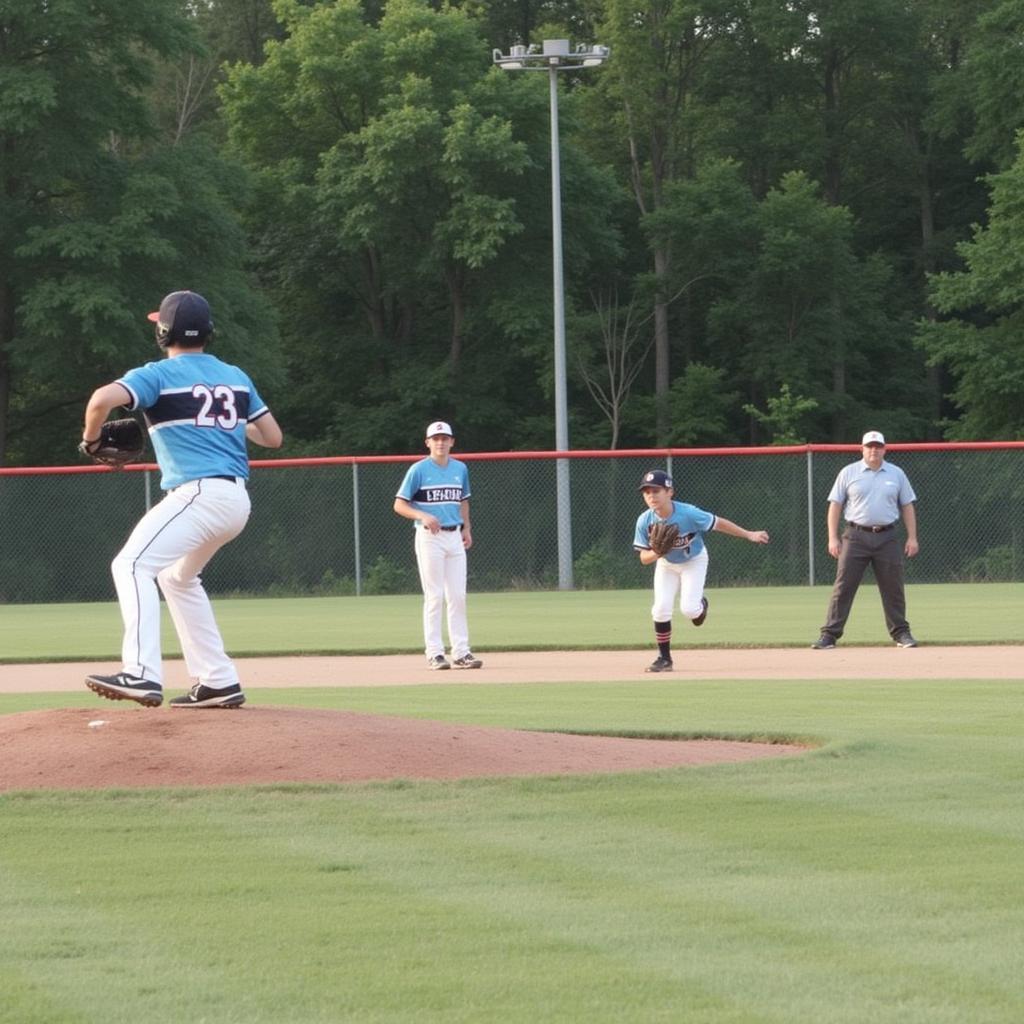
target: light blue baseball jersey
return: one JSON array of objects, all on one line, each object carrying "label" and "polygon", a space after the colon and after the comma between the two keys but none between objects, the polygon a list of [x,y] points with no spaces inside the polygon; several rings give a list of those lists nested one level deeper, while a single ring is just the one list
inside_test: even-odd
[{"label": "light blue baseball jersey", "polygon": [[258,394],[250,378],[240,369],[206,353],[194,352],[151,362],[130,371],[116,381],[128,390],[133,400],[129,408],[144,411],[157,461],[162,471],[161,488],[169,490],[191,480],[220,476],[249,477],[249,468],[245,430],[247,424],[270,412]]},{"label": "light blue baseball jersey", "polygon": [[844,507],[844,518],[849,522],[864,526],[885,526],[895,522],[900,516],[900,508],[917,500],[916,496],[903,469],[883,461],[878,470],[871,470],[865,461],[861,460],[846,466],[839,472],[827,500]]},{"label": "light blue baseball jersey", "polygon": [[667,561],[674,563],[683,563],[700,554],[704,549],[703,533],[713,529],[717,520],[715,515],[690,504],[672,500],[672,512],[667,519],[661,520],[652,509],[647,509],[637,519],[633,547],[638,550],[650,549],[649,534],[651,527],[657,522],[675,523],[680,533],[673,548],[665,557]]},{"label": "light blue baseball jersey", "polygon": [[396,495],[410,503],[414,508],[434,515],[442,526],[462,526],[460,502],[471,497],[467,466],[459,460],[449,458],[446,466],[440,466],[429,456],[410,466]]}]

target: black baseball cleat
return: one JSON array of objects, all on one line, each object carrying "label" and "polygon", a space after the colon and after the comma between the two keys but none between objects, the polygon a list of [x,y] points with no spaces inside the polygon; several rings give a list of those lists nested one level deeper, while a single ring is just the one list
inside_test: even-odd
[{"label": "black baseball cleat", "polygon": [[475,657],[471,652],[467,652],[466,654],[453,660],[452,664],[455,669],[478,669],[482,667],[482,660]]},{"label": "black baseball cleat", "polygon": [[706,619],[708,612],[709,603],[707,597],[702,597],[702,612],[695,618],[691,620],[693,625],[697,627],[702,626]]},{"label": "black baseball cleat", "polygon": [[246,698],[239,684],[220,689],[215,689],[200,683],[196,683],[187,694],[173,699],[169,702],[170,706],[176,708],[236,708],[245,703]]},{"label": "black baseball cleat", "polygon": [[914,648],[918,646],[918,644],[916,640],[908,630],[895,637],[895,643],[898,648]]},{"label": "black baseball cleat", "polygon": [[673,662],[670,658],[666,658],[659,655],[644,671],[648,673],[656,673],[673,671]]},{"label": "black baseball cleat", "polygon": [[163,697],[161,684],[122,672],[114,675],[90,675],[86,677],[86,686],[100,696],[112,700],[130,700],[147,707],[159,707],[163,701]]},{"label": "black baseball cleat", "polygon": [[816,641],[811,645],[812,649],[821,650],[836,649],[836,641],[830,634],[822,633],[817,641]]},{"label": "black baseball cleat", "polygon": [[447,670],[451,668],[450,664],[442,654],[440,654],[428,659],[428,668],[432,670]]}]

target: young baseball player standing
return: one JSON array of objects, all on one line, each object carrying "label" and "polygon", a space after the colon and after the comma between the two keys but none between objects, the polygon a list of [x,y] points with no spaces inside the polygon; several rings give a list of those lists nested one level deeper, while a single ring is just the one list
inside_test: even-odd
[{"label": "young baseball player standing", "polygon": [[[423,594],[423,628],[428,668],[447,671],[452,665],[461,669],[479,669],[483,663],[472,654],[469,641],[466,608],[467,551],[472,545],[469,505],[470,490],[467,466],[450,456],[454,440],[451,426],[441,420],[427,425],[425,443],[431,455],[410,466],[397,493],[393,507],[397,514],[415,522],[415,550]],[[442,605],[447,606],[447,621],[452,661],[446,660],[442,631]]]},{"label": "young baseball player standing", "polygon": [[197,681],[188,694],[169,701],[172,707],[202,708],[237,707],[246,701],[234,665],[228,657],[199,574],[218,549],[241,533],[249,516],[247,440],[275,449],[282,444],[282,431],[245,372],[203,351],[214,333],[210,309],[204,297],[188,290],[169,293],[149,319],[156,323],[156,341],[167,357],[132,370],[93,393],[84,412],[83,445],[94,444],[108,415],[115,407],[144,410],[166,496],[142,518],[111,565],[124,627],[121,673],[87,676],[86,685],[102,697],[156,707],[162,703],[159,584],[178,634],[189,675]]},{"label": "young baseball player standing", "polygon": [[708,613],[708,600],[703,594],[708,565],[708,554],[704,542],[704,533],[716,531],[761,544],[770,542],[767,531],[749,531],[724,518],[685,503],[674,501],[674,482],[669,474],[661,470],[651,470],[645,474],[639,488],[648,507],[637,519],[633,544],[643,565],[655,564],[654,583],[654,601],[651,611],[659,655],[644,671],[656,673],[672,670],[671,642],[673,607],[678,594],[680,610],[696,626],[702,626]]}]

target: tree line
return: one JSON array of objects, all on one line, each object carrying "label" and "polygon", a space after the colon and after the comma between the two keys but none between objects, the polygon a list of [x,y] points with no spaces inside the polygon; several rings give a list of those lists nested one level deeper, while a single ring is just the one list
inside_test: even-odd
[{"label": "tree line", "polygon": [[82,404],[92,388],[157,355],[145,316],[165,292],[186,286],[205,293],[215,312],[217,352],[251,371],[287,432],[286,455],[418,451],[424,421],[450,419],[464,449],[545,449],[554,446],[549,109],[547,76],[495,68],[491,50],[561,38],[611,47],[606,65],[561,76],[559,94],[571,446],[585,448],[850,441],[871,426],[898,440],[1024,438],[1024,61],[1024,0],[328,0],[67,0],[57,5],[15,0],[0,6],[0,462],[13,465],[73,462]]}]

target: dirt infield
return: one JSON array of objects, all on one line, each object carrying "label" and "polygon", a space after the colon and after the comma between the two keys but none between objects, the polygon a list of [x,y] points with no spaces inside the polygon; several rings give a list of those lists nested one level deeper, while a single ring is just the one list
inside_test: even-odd
[{"label": "dirt infield", "polygon": [[[552,775],[632,771],[793,755],[803,748],[786,745],[711,741],[644,740],[519,731],[346,712],[279,707],[260,702],[259,688],[427,685],[436,684],[592,683],[639,680],[685,685],[688,680],[733,678],[825,681],[846,678],[915,679],[1020,678],[1022,647],[894,648],[841,648],[825,652],[786,649],[679,651],[673,675],[645,676],[649,655],[638,651],[498,653],[486,656],[483,670],[430,672],[417,656],[239,659],[238,666],[251,702],[238,710],[144,709],[128,702],[95,701],[95,707],[24,712],[0,717],[0,792],[18,789],[228,785],[293,782],[348,782],[397,778],[449,779],[485,776]],[[86,672],[117,672],[117,664],[0,665],[0,692],[83,692]],[[166,691],[184,690],[190,685],[181,661],[167,663]]]}]

